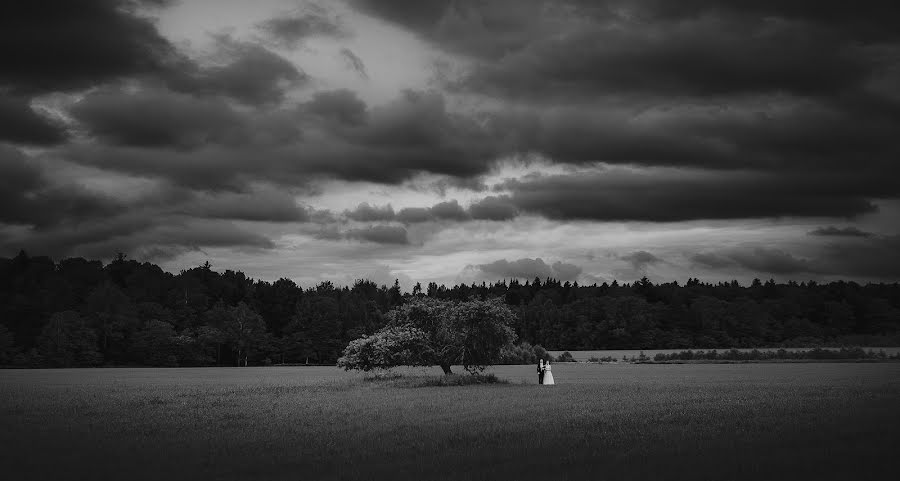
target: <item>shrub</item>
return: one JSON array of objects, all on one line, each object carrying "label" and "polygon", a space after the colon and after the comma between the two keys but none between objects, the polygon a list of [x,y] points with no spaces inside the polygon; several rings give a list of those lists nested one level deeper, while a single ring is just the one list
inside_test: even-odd
[{"label": "shrub", "polygon": [[556,362],[575,362],[575,360],[569,351],[565,351],[559,355],[556,359]]}]

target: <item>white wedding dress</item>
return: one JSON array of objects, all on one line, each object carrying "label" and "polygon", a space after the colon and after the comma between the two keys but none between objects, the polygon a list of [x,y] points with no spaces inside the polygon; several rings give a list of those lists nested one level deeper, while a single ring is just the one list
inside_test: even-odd
[{"label": "white wedding dress", "polygon": [[545,385],[553,385],[555,384],[550,364],[546,364],[545,369],[543,383]]}]

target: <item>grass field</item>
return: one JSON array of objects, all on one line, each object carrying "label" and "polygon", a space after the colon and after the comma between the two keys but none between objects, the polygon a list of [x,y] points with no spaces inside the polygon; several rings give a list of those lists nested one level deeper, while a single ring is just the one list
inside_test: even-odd
[{"label": "grass field", "polygon": [[[537,386],[532,366],[501,366],[490,370],[511,383],[455,387],[404,388],[326,367],[158,369],[0,370],[0,455],[6,479],[98,480],[239,479],[693,479],[871,479],[896,475],[900,466],[900,363],[872,364],[617,365],[555,364],[556,386]],[[423,370],[408,370],[406,375],[421,375]]]}]

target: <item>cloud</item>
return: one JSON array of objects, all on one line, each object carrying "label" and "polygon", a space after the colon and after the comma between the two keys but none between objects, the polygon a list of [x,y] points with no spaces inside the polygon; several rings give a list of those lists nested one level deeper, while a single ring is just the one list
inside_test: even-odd
[{"label": "cloud", "polygon": [[692,264],[712,269],[721,269],[733,266],[735,262],[729,258],[720,254],[708,252],[702,252],[688,256]]},{"label": "cloud", "polygon": [[243,128],[244,119],[220,99],[203,99],[163,90],[145,90],[134,92],[126,92],[119,90],[103,90],[89,94],[71,108],[70,112],[75,119],[81,122],[90,133],[109,143],[132,146],[189,148],[211,143],[221,143],[234,138]]},{"label": "cloud", "polygon": [[517,213],[516,208],[503,196],[498,197],[490,196],[473,203],[468,209],[463,208],[456,199],[437,203],[430,207],[409,207],[401,209],[395,214],[391,206],[387,205],[381,208],[374,207],[364,203],[359,205],[356,210],[345,212],[346,216],[354,220],[364,221],[397,220],[405,224],[412,224],[436,221],[447,221],[462,222],[470,220],[495,220],[499,221],[513,219]]},{"label": "cloud", "polygon": [[807,260],[798,258],[780,249],[757,247],[750,249],[741,249],[733,252],[728,256],[740,266],[750,270],[776,274],[791,274],[816,272],[815,267]]},{"label": "cloud", "polygon": [[488,196],[473,203],[469,208],[469,213],[473,219],[484,220],[502,221],[514,218],[518,215],[518,211],[516,207],[510,200],[508,196]]},{"label": "cloud", "polygon": [[872,237],[874,234],[860,230],[859,228],[851,226],[841,228],[833,226],[828,226],[826,227],[820,227],[809,232],[808,234],[813,236],[842,237]]},{"label": "cloud", "polygon": [[529,258],[524,258],[512,261],[502,259],[486,264],[481,264],[474,267],[486,274],[495,278],[514,278],[530,280],[536,277],[543,279],[550,277],[562,281],[575,280],[582,274],[582,268],[573,264],[564,263],[559,261],[549,265],[540,258],[533,259]]},{"label": "cloud", "polygon": [[872,279],[881,279],[888,282],[896,282],[900,277],[900,235],[887,236],[848,240],[844,242],[838,242],[827,246],[814,262],[822,271],[841,276],[856,276]]},{"label": "cloud", "polygon": [[252,221],[285,222],[306,222],[311,220],[311,214],[307,209],[299,205],[289,193],[272,189],[259,189],[249,192],[196,193],[192,200],[175,209],[195,217],[219,219],[228,219]]},{"label": "cloud", "polygon": [[55,184],[49,180],[42,168],[20,150],[0,143],[0,223],[29,226],[44,229],[63,223],[77,224],[84,219],[99,216],[108,216],[122,211],[125,207],[122,203],[114,199],[87,191],[82,187],[73,183]]},{"label": "cloud", "polygon": [[0,57],[4,66],[0,71],[0,90],[5,87],[15,92],[30,94],[84,89],[110,80],[137,75],[161,73],[168,69],[171,61],[177,55],[171,43],[160,35],[152,21],[137,15],[133,2],[122,0],[104,0],[91,2],[54,2],[51,9],[44,2],[14,2],[5,6],[0,21]]},{"label": "cloud", "polygon": [[451,201],[441,202],[434,205],[430,208],[431,215],[440,220],[449,220],[460,221],[467,220],[469,217],[468,213],[462,208],[456,200],[449,200]]},{"label": "cloud", "polygon": [[359,229],[351,229],[346,234],[346,238],[361,240],[381,244],[393,244],[402,245],[409,244],[406,229],[400,226],[382,225],[377,225]]},{"label": "cloud", "polygon": [[[153,94],[144,89],[137,93],[110,97],[88,98],[82,112],[75,108],[89,127],[94,127],[100,137],[119,145],[89,144],[69,145],[59,153],[70,161],[131,174],[156,176],[198,188],[235,188],[254,180],[301,187],[316,179],[325,177],[390,184],[398,184],[423,172],[464,177],[477,175],[487,170],[498,151],[495,143],[486,130],[470,118],[448,112],[441,94],[407,92],[395,101],[369,109],[367,115],[348,93],[320,96],[296,109],[229,111],[215,99],[181,98],[178,94],[165,92]],[[148,105],[147,120],[141,118],[143,113],[125,107],[152,103],[156,98],[158,105]],[[159,125],[169,118],[172,125]],[[210,114],[221,110],[220,117]],[[121,105],[111,100],[123,99]]]},{"label": "cloud", "polygon": [[8,96],[0,94],[0,125],[4,125],[0,132],[0,140],[14,143],[36,145],[52,145],[64,142],[67,138],[66,128],[61,122],[55,121],[37,112],[32,108],[27,99]]},{"label": "cloud", "polygon": [[645,169],[607,168],[574,174],[546,175],[507,182],[504,187],[511,191],[510,201],[522,211],[539,214],[552,219],[569,220],[576,219],[606,221],[644,221],[669,222],[699,219],[721,219],[788,216],[853,216],[875,211],[875,206],[867,198],[867,192],[892,192],[895,188],[893,180],[885,180],[883,185],[851,182],[852,177],[808,174],[776,175],[758,172],[714,172],[690,170],[649,168]]},{"label": "cloud", "polygon": [[[656,0],[625,0],[608,2],[527,0],[483,2],[472,0],[412,2],[382,2],[358,0],[351,3],[362,11],[405,27],[440,49],[467,57],[469,68],[447,79],[449,89],[491,100],[494,136],[508,140],[507,153],[536,153],[556,163],[664,166],[725,170],[737,169],[798,175],[805,170],[852,173],[859,177],[862,169],[875,174],[858,182],[876,184],[881,172],[897,173],[894,160],[900,153],[894,132],[900,130],[900,56],[900,36],[892,26],[900,17],[884,2],[867,2],[850,12],[837,2],[816,3],[690,1],[677,6]],[[900,192],[894,185],[888,192],[864,192],[866,198],[897,198]]]},{"label": "cloud", "polygon": [[347,48],[342,48],[340,52],[340,57],[344,60],[346,65],[353,71],[357,73],[362,79],[368,80],[369,78],[364,62],[351,50]]},{"label": "cloud", "polygon": [[451,201],[440,202],[430,207],[410,207],[401,209],[396,215],[396,219],[406,224],[411,224],[428,222],[433,221],[454,221],[459,222],[469,220],[470,216],[468,212],[460,206],[457,200],[449,200]]},{"label": "cloud", "polygon": [[279,104],[285,97],[285,92],[309,81],[309,77],[288,60],[257,44],[236,41],[227,36],[218,38],[218,50],[217,55],[221,60],[212,65],[202,66],[190,61],[184,61],[175,69],[170,70],[167,74],[167,85],[173,90],[194,95],[215,95],[226,96],[245,104],[257,106]]},{"label": "cloud", "polygon": [[368,119],[367,105],[352,91],[344,89],[330,91],[316,92],[311,100],[304,105],[307,111],[326,120],[332,120],[339,124],[354,126],[363,125]]},{"label": "cloud", "polygon": [[717,252],[704,252],[692,255],[690,259],[693,264],[715,270],[731,269],[737,267],[761,273],[786,275],[806,273],[815,273],[822,272],[821,268],[816,267],[817,263],[803,258],[799,258],[781,249],[755,246],[749,246],[722,250]]},{"label": "cloud", "polygon": [[461,82],[464,88],[493,94],[523,98],[534,96],[558,96],[633,92],[655,95],[712,95],[753,92],[790,92],[800,94],[816,94],[839,91],[859,84],[873,68],[873,64],[861,60],[849,40],[836,36],[830,31],[814,28],[803,22],[774,22],[761,17],[705,15],[674,21],[648,21],[625,14],[593,19],[593,24],[579,26],[573,18],[566,36],[543,36],[497,61],[483,63]]},{"label": "cloud", "polygon": [[564,263],[560,261],[556,261],[551,266],[553,273],[553,277],[560,281],[575,280],[582,274],[583,270],[580,266],[568,263]]},{"label": "cloud", "polygon": [[556,8],[553,3],[540,0],[494,0],[490,2],[480,2],[476,0],[453,1],[449,0],[401,0],[386,2],[375,0],[351,0],[351,4],[364,12],[387,20],[410,30],[439,47],[455,53],[479,57],[494,58],[501,57],[505,52],[514,51],[532,41],[546,23],[554,23],[558,12],[566,9],[567,5],[560,5]]},{"label": "cloud", "polygon": [[307,38],[320,36],[341,38],[350,35],[336,18],[330,17],[324,9],[318,8],[312,8],[309,12],[297,11],[286,14],[282,14],[262,22],[257,26],[269,39],[286,48],[296,48]]},{"label": "cloud", "polygon": [[827,276],[853,277],[867,279],[877,279],[893,282],[900,276],[900,236],[863,237],[856,235],[841,235],[836,236],[836,241],[819,248],[811,247],[802,257],[778,248],[755,246],[744,246],[690,255],[691,263],[714,270],[730,270],[736,267],[761,273],[788,276],[804,274]]},{"label": "cloud", "polygon": [[344,215],[349,218],[356,221],[365,222],[390,221],[395,219],[396,215],[393,208],[390,204],[380,207],[376,206],[372,206],[365,202],[363,202],[357,206],[357,208],[352,211],[345,211]]},{"label": "cloud", "polygon": [[643,270],[648,266],[661,263],[663,261],[654,255],[646,251],[637,251],[620,257],[620,259],[625,261],[631,264],[634,270],[639,271]]},{"label": "cloud", "polygon": [[143,257],[151,255],[160,258],[170,257],[186,252],[218,247],[260,249],[271,249],[276,246],[269,238],[261,234],[243,229],[229,221],[162,216],[131,213],[132,214],[93,219],[75,226],[60,225],[50,229],[30,231],[25,236],[0,239],[0,252],[16,253],[21,248],[34,255],[47,255],[55,257],[74,256],[84,256],[90,258],[110,258],[121,251],[132,257]]},{"label": "cloud", "polygon": [[397,220],[398,220],[406,224],[421,223],[430,221],[434,219],[429,208],[418,207],[402,208],[397,214]]}]

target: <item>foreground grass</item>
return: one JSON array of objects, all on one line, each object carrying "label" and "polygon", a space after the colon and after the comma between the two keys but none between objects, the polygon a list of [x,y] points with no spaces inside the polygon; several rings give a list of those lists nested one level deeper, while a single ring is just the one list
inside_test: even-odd
[{"label": "foreground grass", "polygon": [[557,386],[536,386],[531,366],[500,366],[493,371],[512,383],[405,389],[390,382],[373,382],[329,368],[191,369],[127,369],[48,371],[0,371],[0,457],[11,479],[618,479],[863,479],[900,469],[900,411],[900,364],[636,365],[554,365]]}]

